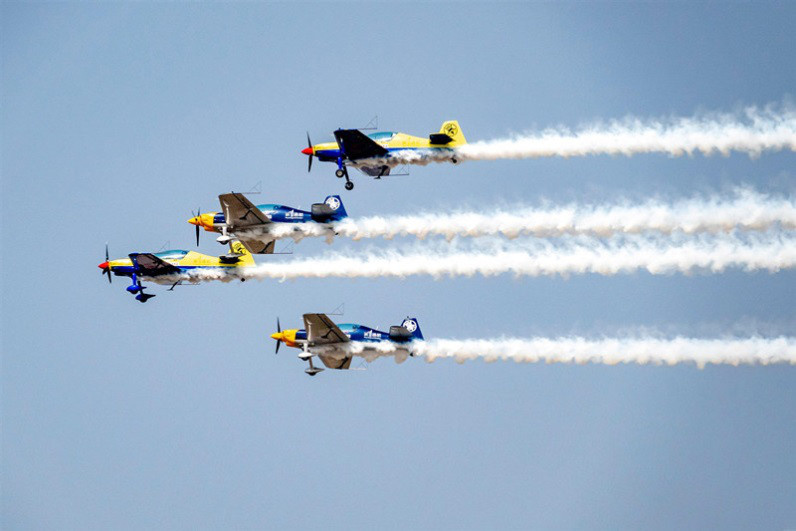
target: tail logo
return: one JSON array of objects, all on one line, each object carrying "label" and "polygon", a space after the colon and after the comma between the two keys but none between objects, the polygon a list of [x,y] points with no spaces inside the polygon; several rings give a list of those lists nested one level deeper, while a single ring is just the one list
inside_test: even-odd
[{"label": "tail logo", "polygon": [[414,333],[417,329],[417,325],[416,321],[412,320],[405,320],[402,325],[405,328],[411,333]]},{"label": "tail logo", "polygon": [[445,131],[449,136],[453,137],[457,135],[458,131],[458,127],[454,123],[450,123],[445,127]]},{"label": "tail logo", "polygon": [[333,196],[327,199],[325,203],[333,210],[335,210],[339,209],[340,205],[340,200]]}]

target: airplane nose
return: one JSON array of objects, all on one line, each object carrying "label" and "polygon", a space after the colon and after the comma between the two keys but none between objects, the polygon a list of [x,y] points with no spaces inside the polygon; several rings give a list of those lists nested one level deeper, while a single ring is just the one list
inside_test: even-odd
[{"label": "airplane nose", "polygon": [[311,147],[307,147],[302,150],[301,153],[307,155],[313,155],[313,148]]},{"label": "airplane nose", "polygon": [[216,213],[206,213],[187,219],[188,223],[196,226],[203,227],[207,230],[212,230],[214,222],[214,218]]},{"label": "airplane nose", "polygon": [[275,332],[277,333],[273,333],[270,337],[275,340],[279,341],[283,338],[283,334],[280,332]]},{"label": "airplane nose", "polygon": [[101,269],[107,269],[108,267],[108,261],[106,261],[102,263],[97,266]]}]

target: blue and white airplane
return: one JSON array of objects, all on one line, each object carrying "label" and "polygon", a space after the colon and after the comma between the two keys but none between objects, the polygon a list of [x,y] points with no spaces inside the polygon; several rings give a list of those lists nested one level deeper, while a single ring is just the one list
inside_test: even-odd
[{"label": "blue and white airplane", "polygon": [[222,212],[199,213],[187,221],[196,226],[196,240],[198,246],[200,226],[207,231],[221,233],[217,240],[220,244],[226,244],[233,239],[239,240],[252,254],[273,254],[276,240],[290,236],[290,231],[283,230],[287,226],[295,226],[306,223],[313,223],[327,225],[330,233],[333,234],[331,223],[342,220],[348,216],[339,195],[327,196],[324,202],[312,204],[310,212],[278,204],[267,204],[255,205],[239,192],[219,195]]},{"label": "blue and white airplane", "polygon": [[277,341],[276,353],[282,343],[302,350],[298,357],[309,362],[309,367],[305,371],[310,377],[324,370],[313,365],[312,358],[317,355],[327,368],[342,370],[349,369],[354,356],[372,359],[379,356],[392,355],[400,363],[413,354],[413,343],[424,340],[416,318],[407,317],[400,326],[391,326],[388,333],[357,324],[348,323],[336,325],[326,314],[303,314],[305,328],[282,330],[278,319],[277,324],[278,331],[270,336]]}]

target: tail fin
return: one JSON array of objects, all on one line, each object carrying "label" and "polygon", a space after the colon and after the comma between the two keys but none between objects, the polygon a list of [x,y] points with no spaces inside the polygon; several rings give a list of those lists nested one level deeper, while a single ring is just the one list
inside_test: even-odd
[{"label": "tail fin", "polygon": [[412,339],[419,340],[425,340],[419,326],[417,319],[413,317],[408,317],[402,322],[402,326],[408,330],[411,333]]},{"label": "tail fin", "polygon": [[231,253],[239,255],[237,265],[242,266],[246,266],[255,265],[254,259],[252,255],[244,244],[237,240],[231,240],[229,245]]},{"label": "tail fin", "polygon": [[345,209],[342,201],[339,195],[333,195],[331,196],[327,196],[324,203],[332,210],[331,219],[338,220],[348,217],[347,213]]},{"label": "tail fin", "polygon": [[445,134],[454,140],[447,145],[451,146],[465,145],[467,142],[457,121],[453,120],[451,121],[447,121],[443,123],[440,130],[440,134]]}]

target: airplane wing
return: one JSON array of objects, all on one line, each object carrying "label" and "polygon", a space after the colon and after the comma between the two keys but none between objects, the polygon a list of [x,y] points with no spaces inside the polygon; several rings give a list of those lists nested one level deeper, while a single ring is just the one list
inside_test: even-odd
[{"label": "airplane wing", "polygon": [[349,338],[324,314],[304,314],[303,318],[307,335],[307,339],[310,345],[319,345],[349,342]]},{"label": "airplane wing", "polygon": [[341,370],[350,369],[350,367],[353,357],[347,357],[341,360],[337,359],[327,356],[320,355],[319,357],[326,367],[332,369],[336,369]]},{"label": "airplane wing", "polygon": [[253,254],[273,254],[275,246],[275,241],[271,241],[267,243],[265,243],[259,240],[252,239],[248,239],[244,238],[238,238],[240,242],[244,245],[249,252]]},{"label": "airplane wing", "polygon": [[157,276],[179,273],[182,271],[177,267],[164,261],[151,253],[132,253],[129,257],[138,270],[143,274],[147,276]]},{"label": "airplane wing", "polygon": [[219,195],[219,199],[225,218],[227,224],[230,230],[239,229],[259,225],[272,223],[266,216],[242,194],[238,193],[225,194]]},{"label": "airplane wing", "polygon": [[390,175],[390,168],[386,166],[363,166],[356,168],[367,175],[374,177],[386,176]]},{"label": "airplane wing", "polygon": [[339,129],[334,132],[335,139],[343,153],[351,160],[384,156],[389,152],[383,147],[357,129]]}]

